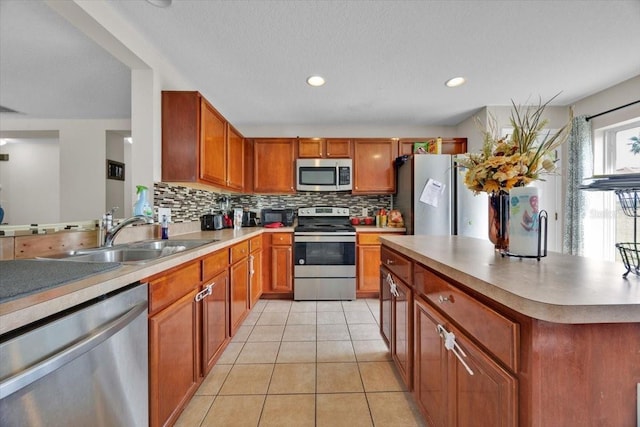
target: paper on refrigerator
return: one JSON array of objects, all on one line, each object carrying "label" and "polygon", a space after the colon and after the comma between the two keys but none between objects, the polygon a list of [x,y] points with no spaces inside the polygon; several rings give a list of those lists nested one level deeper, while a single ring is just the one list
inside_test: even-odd
[{"label": "paper on refrigerator", "polygon": [[419,200],[424,203],[437,208],[442,197],[444,193],[446,185],[436,180],[429,178],[427,182],[424,187]]}]

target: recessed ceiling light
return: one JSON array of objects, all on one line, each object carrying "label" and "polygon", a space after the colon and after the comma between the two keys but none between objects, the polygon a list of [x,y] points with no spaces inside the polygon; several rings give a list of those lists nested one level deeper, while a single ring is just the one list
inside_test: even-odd
[{"label": "recessed ceiling light", "polygon": [[465,83],[466,81],[467,80],[463,77],[455,77],[446,81],[445,84],[448,87],[456,87],[461,85]]},{"label": "recessed ceiling light", "polygon": [[321,86],[325,84],[325,80],[322,76],[316,75],[307,78],[307,82],[310,86],[317,87]]}]

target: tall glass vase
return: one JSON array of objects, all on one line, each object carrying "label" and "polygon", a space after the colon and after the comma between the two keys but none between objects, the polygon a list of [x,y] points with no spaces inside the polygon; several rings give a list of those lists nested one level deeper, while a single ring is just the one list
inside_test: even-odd
[{"label": "tall glass vase", "polygon": [[509,244],[509,193],[505,192],[501,192],[497,193],[489,193],[488,213],[489,229],[489,239],[494,245],[496,250],[501,251],[507,251]]}]

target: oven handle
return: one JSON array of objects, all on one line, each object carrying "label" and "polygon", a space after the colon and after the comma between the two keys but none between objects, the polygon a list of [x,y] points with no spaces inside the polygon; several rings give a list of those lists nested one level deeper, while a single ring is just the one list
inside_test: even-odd
[{"label": "oven handle", "polygon": [[355,234],[348,234],[337,232],[333,233],[311,234],[294,234],[294,242],[299,243],[312,242],[310,243],[317,242],[323,243],[328,242],[336,242],[355,243],[356,239]]}]

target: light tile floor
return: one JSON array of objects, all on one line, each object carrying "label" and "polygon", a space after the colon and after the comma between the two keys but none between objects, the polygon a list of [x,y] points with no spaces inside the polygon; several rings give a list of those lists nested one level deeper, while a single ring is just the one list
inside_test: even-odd
[{"label": "light tile floor", "polygon": [[340,302],[300,302],[276,300],[260,300],[244,322],[212,370],[205,379],[176,424],[181,427],[226,426],[278,426],[357,427],[362,426],[405,427],[426,425],[416,407],[412,396],[403,385],[379,332],[379,302],[375,298]]}]

